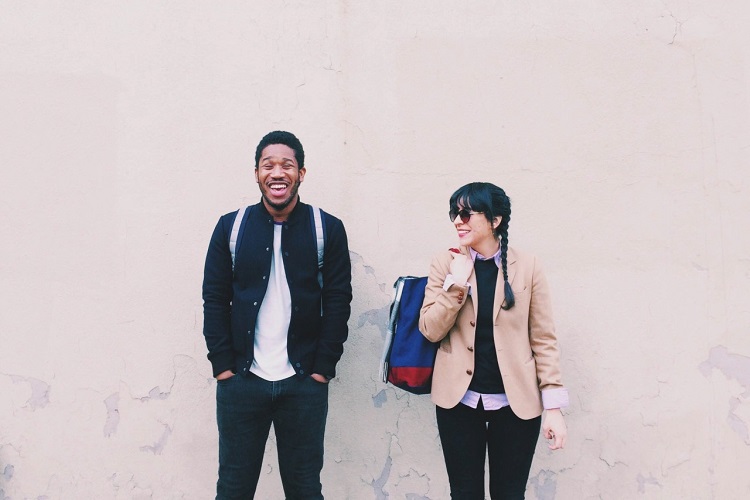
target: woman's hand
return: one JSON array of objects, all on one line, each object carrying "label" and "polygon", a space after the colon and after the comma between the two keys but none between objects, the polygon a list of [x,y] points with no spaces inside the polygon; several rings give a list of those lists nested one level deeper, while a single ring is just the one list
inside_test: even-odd
[{"label": "woman's hand", "polygon": [[464,286],[467,283],[473,269],[473,261],[467,256],[463,254],[455,254],[450,264],[450,272],[454,279],[456,284],[460,286]]},{"label": "woman's hand", "polygon": [[548,409],[545,413],[545,417],[543,425],[543,434],[546,439],[554,440],[548,445],[551,450],[563,449],[567,438],[567,430],[562,413],[560,409]]},{"label": "woman's hand", "polygon": [[231,370],[225,370],[216,376],[217,381],[222,380],[224,380],[230,378],[235,375]]}]

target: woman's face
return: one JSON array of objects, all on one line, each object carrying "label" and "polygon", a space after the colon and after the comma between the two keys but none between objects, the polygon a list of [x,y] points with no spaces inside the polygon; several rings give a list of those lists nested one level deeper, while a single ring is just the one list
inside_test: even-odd
[{"label": "woman's face", "polygon": [[[493,232],[493,226],[483,213],[474,212],[458,204],[459,211],[453,222],[458,234],[459,244],[464,246],[468,246],[485,255],[482,251],[489,247],[495,247],[496,241]],[[496,217],[495,222],[499,224],[500,217]],[[465,223],[466,215],[470,215]]]}]

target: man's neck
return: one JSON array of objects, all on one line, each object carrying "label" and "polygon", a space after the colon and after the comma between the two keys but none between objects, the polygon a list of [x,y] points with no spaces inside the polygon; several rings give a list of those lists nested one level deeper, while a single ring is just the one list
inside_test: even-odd
[{"label": "man's neck", "polygon": [[270,206],[265,198],[262,200],[265,207],[269,214],[271,215],[275,222],[282,222],[286,221],[296,206],[299,200],[298,196],[287,206],[280,210]]}]

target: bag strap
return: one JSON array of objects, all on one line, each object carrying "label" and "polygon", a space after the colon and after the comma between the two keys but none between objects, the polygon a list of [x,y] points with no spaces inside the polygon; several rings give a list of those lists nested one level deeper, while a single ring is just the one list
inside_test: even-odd
[{"label": "bag strap", "polygon": [[[325,239],[321,209],[317,207],[310,205],[310,209],[314,236],[316,241],[318,268],[318,281],[322,289],[323,283],[322,270],[324,259]],[[240,230],[244,221],[246,210],[249,214],[250,207],[241,207],[238,211],[235,217],[229,239],[229,247],[232,259],[232,268],[234,272],[236,256],[238,248]]]},{"label": "bag strap", "polygon": [[234,273],[236,255],[240,229],[246,212],[251,207],[241,207],[238,211],[235,217],[232,228],[229,238],[229,247],[231,255],[232,261],[232,269]]},{"label": "bag strap", "polygon": [[405,281],[409,278],[403,276],[398,278],[394,285],[394,297],[391,304],[390,310],[390,314],[387,326],[386,337],[384,343],[384,349],[381,357],[381,361],[379,369],[379,376],[383,382],[387,382],[389,363],[390,365],[390,354],[392,347],[394,335],[399,315],[399,311],[400,303]]},{"label": "bag strap", "polygon": [[323,285],[322,268],[323,268],[325,240],[323,225],[322,214],[320,208],[310,205],[310,209],[311,213],[313,230],[317,248],[318,268],[318,281],[321,289]]}]

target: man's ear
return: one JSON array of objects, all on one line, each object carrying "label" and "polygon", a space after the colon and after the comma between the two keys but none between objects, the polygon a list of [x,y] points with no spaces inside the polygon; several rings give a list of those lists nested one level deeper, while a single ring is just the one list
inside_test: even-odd
[{"label": "man's ear", "polygon": [[258,173],[258,169],[257,166],[254,170],[254,174],[256,183],[259,183]]},{"label": "man's ear", "polygon": [[299,181],[300,183],[303,182],[306,171],[306,169],[307,168],[303,167],[299,169]]}]

